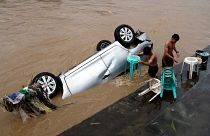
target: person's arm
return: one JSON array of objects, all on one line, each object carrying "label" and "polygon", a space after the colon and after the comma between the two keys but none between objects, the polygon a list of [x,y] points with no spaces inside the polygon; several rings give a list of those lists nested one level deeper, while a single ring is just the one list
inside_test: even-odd
[{"label": "person's arm", "polygon": [[150,66],[153,61],[155,57],[155,55],[152,55],[148,61],[140,61],[139,64],[141,64],[145,65]]},{"label": "person's arm", "polygon": [[141,64],[149,66],[150,65],[149,62],[141,61],[138,63]]},{"label": "person's arm", "polygon": [[179,54],[179,50],[178,52],[175,46],[174,49],[174,50],[176,53],[178,59],[180,55]]},{"label": "person's arm", "polygon": [[143,56],[143,52],[139,53],[134,54],[138,56]]}]

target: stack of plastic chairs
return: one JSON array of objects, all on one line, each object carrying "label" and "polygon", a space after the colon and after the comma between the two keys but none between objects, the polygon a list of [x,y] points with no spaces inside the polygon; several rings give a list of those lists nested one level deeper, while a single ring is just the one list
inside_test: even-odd
[{"label": "stack of plastic chairs", "polygon": [[161,99],[163,96],[164,91],[166,91],[171,90],[173,93],[174,100],[176,100],[177,96],[176,93],[176,89],[177,83],[173,68],[174,67],[166,67],[162,69],[161,80],[162,89],[160,95]]}]

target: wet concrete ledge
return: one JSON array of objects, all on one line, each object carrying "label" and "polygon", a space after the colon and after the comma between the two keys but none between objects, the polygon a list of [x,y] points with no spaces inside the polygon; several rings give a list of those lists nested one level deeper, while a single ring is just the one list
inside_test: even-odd
[{"label": "wet concrete ledge", "polygon": [[[146,85],[138,89],[133,93],[123,98],[112,105],[97,113],[93,116],[85,120],[79,124],[67,130],[60,134],[60,136],[114,136],[118,135],[127,136],[175,136],[205,136],[209,135],[210,131],[210,105],[209,107],[210,99],[210,63],[208,63],[208,69],[200,72],[199,76],[193,80],[187,80],[186,75],[187,72],[186,69],[182,72],[185,74],[181,77],[179,74],[181,69],[181,64],[177,65],[175,69],[176,74],[178,82],[177,93],[178,98],[174,103],[170,92],[164,94],[163,100],[157,98],[149,104],[148,100],[155,94],[151,93],[139,98],[138,94],[148,87]],[[210,52],[210,45],[203,50]]]}]

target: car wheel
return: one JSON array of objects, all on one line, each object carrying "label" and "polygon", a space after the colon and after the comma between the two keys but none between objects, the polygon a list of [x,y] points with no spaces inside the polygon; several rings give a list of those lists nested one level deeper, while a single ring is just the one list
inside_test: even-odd
[{"label": "car wheel", "polygon": [[111,42],[107,40],[101,40],[97,45],[96,50],[99,51],[100,51],[105,48],[111,44]]},{"label": "car wheel", "polygon": [[115,40],[122,44],[123,46],[127,48],[128,47],[134,42],[135,37],[135,33],[133,29],[128,25],[123,24],[119,26],[115,29],[114,35],[115,39]]},{"label": "car wheel", "polygon": [[43,73],[40,73],[33,78],[32,83],[37,83],[41,85],[39,86],[41,86],[43,90],[47,92],[50,98],[51,98],[56,95],[59,90],[61,86],[60,81],[56,76],[50,73],[46,72],[41,72]]}]

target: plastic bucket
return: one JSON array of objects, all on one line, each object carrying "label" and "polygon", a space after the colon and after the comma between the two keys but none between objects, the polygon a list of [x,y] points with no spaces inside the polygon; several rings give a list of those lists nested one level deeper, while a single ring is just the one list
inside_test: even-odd
[{"label": "plastic bucket", "polygon": [[205,51],[200,50],[196,50],[196,54],[195,52],[196,57],[198,57],[202,59],[202,63],[201,66],[203,70],[206,70],[207,69],[207,65],[208,61],[209,53]]}]

